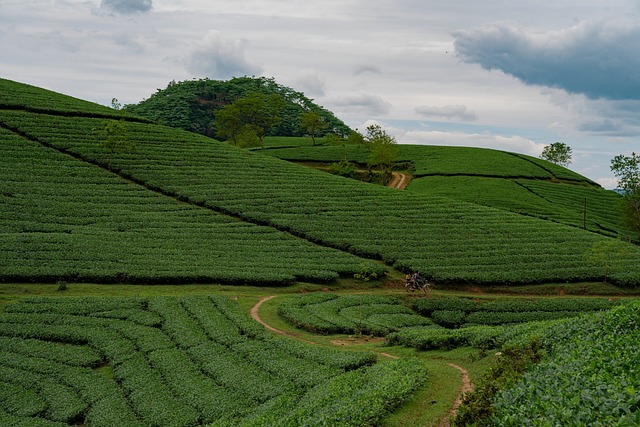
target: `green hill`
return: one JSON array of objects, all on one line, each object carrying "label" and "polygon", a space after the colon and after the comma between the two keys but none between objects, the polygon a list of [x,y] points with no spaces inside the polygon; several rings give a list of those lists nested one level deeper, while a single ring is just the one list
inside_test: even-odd
[{"label": "green hill", "polygon": [[349,128],[331,112],[316,104],[302,93],[276,83],[273,79],[261,77],[240,77],[225,81],[204,79],[170,83],[165,89],[159,90],[147,99],[135,104],[125,106],[125,111],[147,118],[161,124],[186,130],[214,138],[217,134],[214,113],[219,109],[252,92],[257,92],[265,95],[278,94],[284,98],[285,106],[281,114],[281,121],[271,129],[270,135],[279,136],[304,136],[306,132],[301,126],[300,116],[303,111],[312,111],[320,115],[328,126],[323,132],[349,133]]},{"label": "green hill", "polygon": [[[459,200],[412,191],[398,191],[327,174],[255,152],[249,152],[194,134],[124,117],[127,133],[136,150],[111,155],[101,144],[100,129],[108,119],[102,115],[74,114],[52,95],[46,112],[29,108],[32,98],[45,98],[51,94],[3,80],[25,108],[15,108],[0,101],[0,125],[6,156],[2,156],[0,253],[5,261],[0,268],[0,278],[13,281],[70,279],[104,281],[122,280],[151,281],[218,281],[232,283],[288,283],[295,279],[327,280],[363,269],[376,269],[368,259],[380,260],[402,271],[417,270],[440,283],[511,284],[608,279],[620,285],[640,284],[640,250],[635,246],[571,226]],[[615,259],[604,261],[600,248],[608,245]]]},{"label": "green hill", "polygon": [[[632,240],[636,239],[636,234],[625,223],[621,196],[614,191],[606,190],[587,178],[561,166],[526,155],[483,148],[410,145],[399,144],[397,162],[404,165],[411,164],[413,178],[406,191],[435,196],[441,196],[539,218],[577,227],[609,236]],[[332,163],[344,159],[361,164],[366,163],[367,153],[364,148],[352,145],[340,146],[311,146],[308,141],[274,138],[268,141],[262,153],[293,162]]]}]

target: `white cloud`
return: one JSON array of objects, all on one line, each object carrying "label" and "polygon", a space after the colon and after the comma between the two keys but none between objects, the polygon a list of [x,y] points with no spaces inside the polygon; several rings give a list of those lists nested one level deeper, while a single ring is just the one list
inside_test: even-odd
[{"label": "white cloud", "polygon": [[196,77],[208,77],[216,79],[228,79],[232,77],[238,77],[246,75],[259,75],[262,71],[261,67],[250,63],[245,58],[244,49],[246,42],[240,39],[230,40],[223,37],[219,31],[214,30],[210,30],[204,37],[191,51],[186,60],[185,65],[188,71]]},{"label": "white cloud", "polygon": [[452,120],[456,118],[463,121],[474,121],[478,118],[476,113],[468,109],[468,107],[463,105],[447,105],[442,107],[432,106],[420,106],[415,108],[415,112],[423,116],[433,118],[443,118],[448,120]]}]

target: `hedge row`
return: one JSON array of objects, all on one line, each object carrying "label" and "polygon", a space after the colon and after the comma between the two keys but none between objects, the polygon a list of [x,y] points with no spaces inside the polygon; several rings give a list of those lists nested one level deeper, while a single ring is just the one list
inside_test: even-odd
[{"label": "hedge row", "polygon": [[[316,347],[272,336],[240,310],[236,301],[221,296],[203,297],[190,296],[182,298],[166,297],[137,298],[31,298],[8,306],[0,320],[0,421],[25,426],[68,424],[82,424],[88,426],[193,426],[214,423],[247,425],[270,414],[283,414],[284,425],[322,425],[335,407],[344,408],[332,415],[344,425],[361,426],[364,419],[379,420],[406,398],[426,377],[415,377],[415,364],[375,365],[375,354]],[[112,374],[102,375],[105,368]]]}]

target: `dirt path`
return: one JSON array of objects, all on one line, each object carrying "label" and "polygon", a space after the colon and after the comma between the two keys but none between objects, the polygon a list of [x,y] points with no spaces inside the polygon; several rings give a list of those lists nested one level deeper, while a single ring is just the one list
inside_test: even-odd
[{"label": "dirt path", "polygon": [[406,174],[398,172],[392,172],[394,179],[388,185],[388,187],[398,189],[404,189],[407,185],[408,176]]},{"label": "dirt path", "polygon": [[[473,390],[473,385],[471,382],[469,374],[465,369],[458,365],[450,363],[448,365],[460,371],[461,375],[462,385],[455,401],[449,412],[445,417],[438,425],[438,427],[449,427],[451,419],[455,416],[455,412],[462,402],[464,394]],[[318,343],[302,338],[293,333],[281,330],[271,326],[262,320],[259,314],[259,309],[263,303],[276,297],[274,296],[264,296],[251,309],[250,313],[252,318],[269,330],[275,333],[293,338],[309,344],[318,345]],[[399,359],[399,357],[387,353],[379,352],[375,352],[376,354],[393,359]],[[353,343],[342,341],[334,341],[330,342],[335,346],[344,345],[353,345]]]},{"label": "dirt path", "polygon": [[291,337],[304,342],[312,344],[317,345],[317,343],[304,339],[300,337],[295,334],[275,328],[265,322],[260,318],[259,313],[260,306],[265,302],[276,297],[274,296],[265,296],[260,299],[252,308],[250,312],[252,318],[269,330],[275,333],[286,336]]},{"label": "dirt path", "polygon": [[438,427],[449,427],[451,420],[455,415],[457,408],[461,405],[463,400],[464,394],[473,391],[473,385],[471,382],[469,374],[465,369],[458,365],[450,363],[448,365],[460,371],[462,378],[462,386],[454,403],[448,414],[438,425]]}]

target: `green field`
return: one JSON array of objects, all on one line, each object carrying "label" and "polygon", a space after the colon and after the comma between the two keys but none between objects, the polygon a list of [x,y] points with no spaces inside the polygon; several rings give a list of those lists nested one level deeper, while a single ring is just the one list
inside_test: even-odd
[{"label": "green field", "polygon": [[[401,192],[335,176],[239,149],[196,135],[163,127],[127,121],[128,134],[136,149],[112,157],[100,144],[100,134],[93,129],[100,128],[105,119],[34,113],[26,111],[4,110],[0,117],[0,125],[15,136],[71,156],[81,163],[113,168],[117,175],[162,195],[198,208],[232,216],[246,223],[271,227],[281,233],[284,240],[291,236],[356,256],[381,260],[389,266],[403,271],[420,270],[426,277],[442,283],[467,282],[482,284],[518,284],[560,281],[608,280],[627,286],[638,283],[640,275],[640,250],[635,246],[619,242],[618,257],[606,268],[589,260],[593,248],[608,240],[604,237],[573,227],[470,203],[408,191]],[[330,279],[340,273],[314,269],[317,274],[301,275],[297,278]],[[32,246],[65,233],[34,235]],[[196,267],[211,261],[204,249],[195,254],[207,260],[189,262]],[[120,273],[137,277],[139,273],[123,264]],[[200,268],[192,270],[192,276],[213,277]],[[5,198],[15,198],[15,192],[10,188],[2,191]],[[16,164],[8,158],[4,158],[9,172]]]},{"label": "green field", "polygon": [[[468,374],[478,391],[470,402],[490,402],[492,410],[482,421],[473,403],[458,409],[460,425],[477,421],[484,425],[639,425],[637,352],[639,336],[640,249],[619,216],[619,197],[570,170],[521,154],[472,148],[401,146],[399,161],[412,170],[413,180],[404,192],[337,176],[294,163],[325,164],[345,158],[362,163],[367,153],[354,146],[311,146],[309,138],[269,138],[263,150],[245,151],[200,135],[153,124],[108,108],[0,78],[0,420],[2,426],[353,426],[418,427],[446,423]],[[101,129],[113,122],[124,128],[132,150],[108,152]],[[417,270],[432,282],[432,294],[408,294],[401,285],[405,273]],[[487,395],[492,379],[485,377],[522,364],[526,367]]]}]

